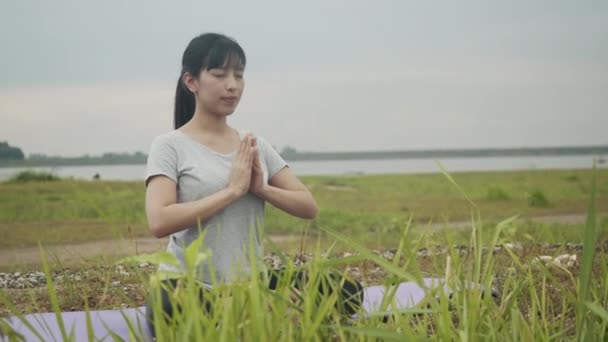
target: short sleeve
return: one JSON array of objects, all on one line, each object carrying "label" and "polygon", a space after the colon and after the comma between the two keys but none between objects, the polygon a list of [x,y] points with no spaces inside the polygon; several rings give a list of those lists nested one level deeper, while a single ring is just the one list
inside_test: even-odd
[{"label": "short sleeve", "polygon": [[150,179],[154,176],[163,175],[173,180],[177,183],[178,179],[177,152],[166,135],[162,135],[156,137],[151,144],[148,156],[145,177],[145,185],[147,186]]},{"label": "short sleeve", "polygon": [[287,163],[280,155],[271,144],[261,137],[257,137],[259,146],[260,144],[263,150],[266,167],[268,171],[268,178],[269,180],[278,172],[285,167],[289,166]]}]

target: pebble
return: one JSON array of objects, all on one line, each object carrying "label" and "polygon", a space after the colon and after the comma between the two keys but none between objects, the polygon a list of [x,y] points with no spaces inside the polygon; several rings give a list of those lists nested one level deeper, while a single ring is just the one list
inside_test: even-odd
[{"label": "pebble", "polygon": [[564,254],[554,257],[545,255],[539,256],[532,263],[537,265],[541,263],[545,265],[550,265],[562,267],[570,268],[574,267],[577,263],[577,258],[578,258],[576,254]]}]

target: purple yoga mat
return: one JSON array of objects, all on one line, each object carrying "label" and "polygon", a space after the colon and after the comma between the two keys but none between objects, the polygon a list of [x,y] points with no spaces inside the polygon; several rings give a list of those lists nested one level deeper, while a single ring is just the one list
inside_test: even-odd
[{"label": "purple yoga mat", "polygon": [[[126,319],[128,319],[136,330],[141,332],[144,337],[150,340],[145,324],[144,307],[115,310],[90,311],[90,317],[93,330],[94,340],[107,341],[115,341],[108,330],[119,336],[126,341],[131,340],[129,336],[129,327]],[[39,314],[31,314],[23,317],[40,334],[44,341],[63,341],[56,314],[54,313],[43,313]],[[86,313],[82,311],[76,312],[63,312],[61,316],[68,335],[69,337],[73,328],[73,341],[89,341],[88,334]],[[16,332],[24,337],[26,341],[40,341],[40,338],[20,319],[16,317],[11,317],[8,322]],[[8,341],[8,339],[2,339],[2,341]]]},{"label": "purple yoga mat", "polygon": [[[449,294],[450,290],[444,284],[443,278],[424,278],[420,285],[412,281],[398,284],[391,303],[386,310],[380,311],[385,294],[390,293],[392,288],[387,289],[383,286],[372,286],[364,289],[363,316],[380,314],[413,308],[424,299],[431,289],[437,289],[441,288]],[[151,340],[145,324],[144,307],[114,310],[91,311],[90,314],[95,340],[110,341],[114,340],[108,329],[126,341],[130,340],[128,324],[125,318],[129,320],[136,330],[141,332],[145,340]],[[61,341],[62,337],[56,315],[55,313],[43,313],[23,316],[42,337],[44,341]],[[88,334],[85,311],[65,312],[61,314],[62,319],[68,333],[73,329],[74,341],[88,341]],[[6,320],[13,329],[24,337],[26,341],[39,341],[40,339],[18,317],[12,317]],[[1,341],[9,341],[6,337]]]}]

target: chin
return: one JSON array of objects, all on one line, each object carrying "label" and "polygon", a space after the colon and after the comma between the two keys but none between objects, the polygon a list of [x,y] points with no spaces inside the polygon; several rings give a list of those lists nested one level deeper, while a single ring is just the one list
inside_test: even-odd
[{"label": "chin", "polygon": [[228,110],[230,111],[224,110],[219,110],[215,112],[217,116],[226,117],[231,115],[235,112],[234,108],[233,110]]}]

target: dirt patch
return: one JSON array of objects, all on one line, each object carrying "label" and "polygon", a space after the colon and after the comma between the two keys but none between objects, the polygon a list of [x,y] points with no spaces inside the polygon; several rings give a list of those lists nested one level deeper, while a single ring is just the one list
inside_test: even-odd
[{"label": "dirt patch", "polygon": [[356,192],[357,190],[357,189],[352,187],[346,186],[326,185],[328,186],[325,186],[326,189],[332,191],[351,192]]},{"label": "dirt patch", "polygon": [[[130,240],[100,240],[69,244],[55,245],[43,247],[48,260],[54,260],[62,262],[76,261],[88,258],[106,256],[117,257],[157,252],[165,249],[168,243],[168,238],[159,239],[152,237],[143,237]],[[0,250],[0,267],[37,264],[41,264],[41,250],[37,247],[19,248]],[[301,239],[300,235],[274,235],[270,237],[275,243],[280,245],[289,242]]]}]

